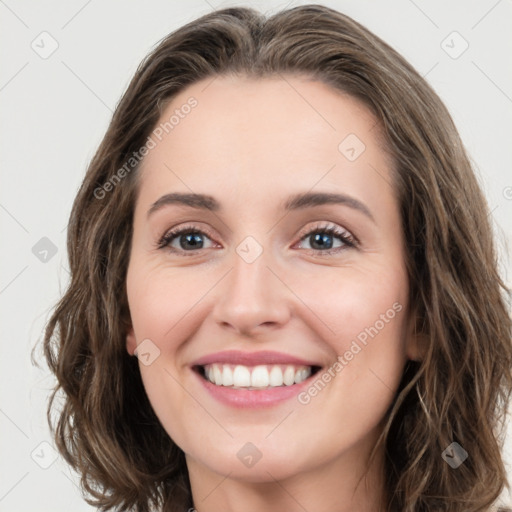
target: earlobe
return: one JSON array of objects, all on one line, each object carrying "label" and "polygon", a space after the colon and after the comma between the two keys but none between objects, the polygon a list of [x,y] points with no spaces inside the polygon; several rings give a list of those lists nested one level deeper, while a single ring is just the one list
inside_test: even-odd
[{"label": "earlobe", "polygon": [[406,354],[408,359],[419,362],[424,359],[428,348],[430,338],[426,334],[419,332],[414,329],[408,337],[406,349]]},{"label": "earlobe", "polygon": [[409,360],[420,362],[425,358],[430,341],[429,336],[423,332],[423,331],[418,325],[418,317],[415,313],[411,314],[406,345],[406,355]]},{"label": "earlobe", "polygon": [[126,339],[126,348],[129,354],[133,356],[137,345],[133,327],[131,327],[127,330]]}]

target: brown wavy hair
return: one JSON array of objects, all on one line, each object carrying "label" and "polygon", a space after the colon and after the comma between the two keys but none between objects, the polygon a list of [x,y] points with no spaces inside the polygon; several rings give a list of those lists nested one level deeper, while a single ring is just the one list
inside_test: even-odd
[{"label": "brown wavy hair", "polygon": [[[510,490],[501,453],[506,415],[512,386],[511,320],[505,303],[508,292],[500,278],[487,205],[453,121],[438,96],[412,66],[391,47],[348,16],[316,4],[281,11],[268,18],[250,8],[228,8],[208,14],[171,33],[143,60],[117,107],[104,138],[90,164],[73,205],[68,230],[69,286],[48,321],[44,338],[45,359],[59,381],[49,400],[48,417],[60,453],[79,474],[86,500],[103,510],[119,509],[146,512],[157,506],[165,511],[183,511],[193,506],[184,454],[161,426],[144,391],[136,358],[128,355],[124,341],[130,321],[125,282],[132,236],[132,220],[137,192],[138,166],[100,198],[97,192],[146,141],[169,101],[190,84],[206,78],[234,74],[255,78],[295,74],[313,78],[360,99],[375,114],[394,162],[394,183],[400,204],[410,286],[409,298],[418,333],[425,339],[422,361],[409,361],[376,448],[385,445],[388,500],[383,506],[387,512],[472,512],[490,510],[505,486]],[[458,442],[470,456],[454,470],[440,456],[450,443]],[[63,401],[55,418],[58,397]]]}]

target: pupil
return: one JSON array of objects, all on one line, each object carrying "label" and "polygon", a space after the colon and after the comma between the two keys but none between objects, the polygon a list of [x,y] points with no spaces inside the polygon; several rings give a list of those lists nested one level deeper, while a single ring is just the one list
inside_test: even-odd
[{"label": "pupil", "polygon": [[[191,245],[192,247],[193,248],[201,248],[203,243],[201,239],[201,235],[197,233],[188,233],[190,234],[183,235],[180,241],[181,248],[184,249],[190,248]],[[188,242],[189,246],[187,248],[186,245]],[[183,242],[183,239],[186,239],[186,242]]]},{"label": "pupil", "polygon": [[[313,241],[311,244],[313,248],[325,249],[329,249],[332,248],[332,238],[330,234],[317,234],[319,233],[312,235],[313,239]],[[326,242],[326,239],[331,239],[330,241],[331,243]],[[315,247],[315,244],[319,244],[319,247]]]}]

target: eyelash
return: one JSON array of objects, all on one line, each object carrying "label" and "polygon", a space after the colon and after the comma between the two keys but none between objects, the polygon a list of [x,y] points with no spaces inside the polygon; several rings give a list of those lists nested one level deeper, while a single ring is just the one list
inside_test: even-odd
[{"label": "eyelash", "polygon": [[[340,247],[323,250],[308,249],[322,256],[327,256],[339,252],[348,248],[355,248],[359,244],[355,237],[345,230],[331,225],[318,226],[310,230],[302,235],[299,242],[302,242],[313,234],[320,233],[332,235],[340,239],[344,245]],[[186,256],[193,256],[204,249],[186,251],[169,247],[170,243],[181,235],[194,234],[205,235],[211,239],[213,238],[208,231],[200,228],[194,225],[189,225],[184,227],[176,228],[164,234],[156,245],[156,249],[168,249],[174,253],[185,253]]]}]

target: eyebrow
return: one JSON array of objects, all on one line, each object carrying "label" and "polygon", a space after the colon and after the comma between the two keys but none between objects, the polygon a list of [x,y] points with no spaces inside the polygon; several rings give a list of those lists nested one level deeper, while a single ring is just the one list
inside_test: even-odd
[{"label": "eyebrow", "polygon": [[[312,207],[330,204],[338,204],[347,206],[360,212],[375,222],[373,215],[365,204],[358,200],[348,195],[336,193],[313,192],[295,194],[291,196],[283,203],[282,208],[286,211],[300,210]],[[211,211],[216,212],[222,209],[221,204],[213,197],[209,195],[193,193],[170,193],[164,195],[152,204],[147,213],[148,217],[155,212],[165,206],[176,204],[186,206],[191,208]]]}]

